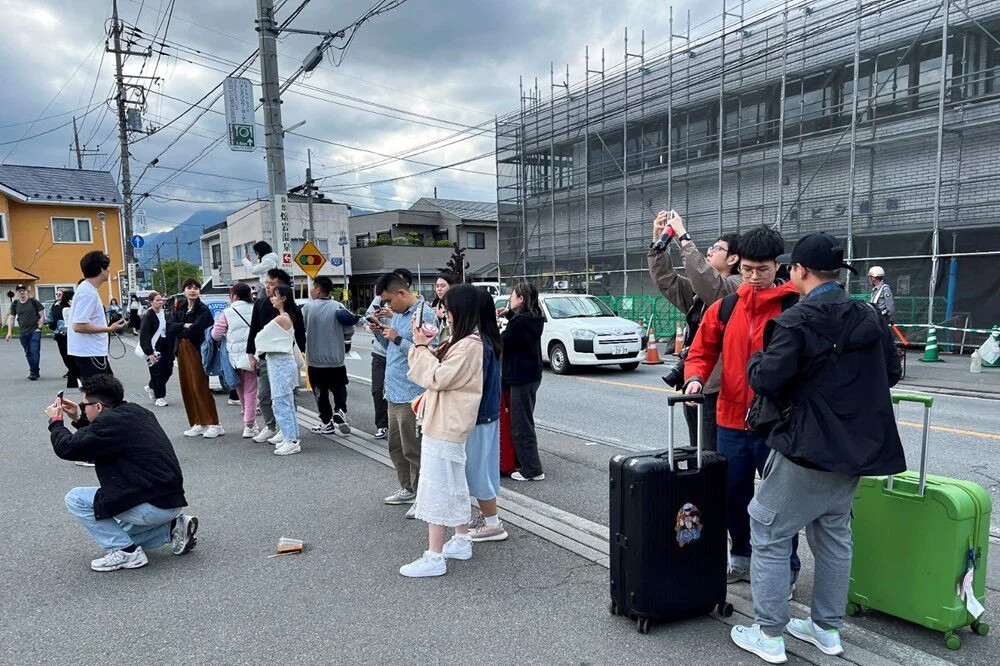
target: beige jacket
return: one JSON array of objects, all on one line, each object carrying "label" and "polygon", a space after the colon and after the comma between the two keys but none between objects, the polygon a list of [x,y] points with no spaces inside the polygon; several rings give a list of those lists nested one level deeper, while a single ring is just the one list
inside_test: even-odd
[{"label": "beige jacket", "polygon": [[475,427],[483,386],[483,344],[478,334],[463,339],[447,350],[445,358],[440,360],[425,346],[412,345],[408,353],[409,370],[407,375],[410,380],[426,389],[419,410],[423,433],[433,438],[463,445]]},{"label": "beige jacket", "polygon": [[[669,251],[659,253],[651,250],[648,255],[648,263],[650,275],[663,296],[686,315],[694,303],[695,296],[699,296],[706,306],[736,291],[742,283],[742,277],[738,274],[723,277],[708,263],[706,259],[697,249],[693,242],[689,242],[680,247],[680,255],[687,277],[679,275],[673,265]],[[722,363],[718,363],[709,378],[704,388],[706,394],[718,393],[720,389]]]}]

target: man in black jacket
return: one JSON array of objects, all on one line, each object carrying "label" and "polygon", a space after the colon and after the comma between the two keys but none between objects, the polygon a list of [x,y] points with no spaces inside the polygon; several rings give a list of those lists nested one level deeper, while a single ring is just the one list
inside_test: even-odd
[{"label": "man in black jacket", "polygon": [[[842,653],[839,630],[843,622],[852,558],[850,513],[859,476],[900,473],[906,466],[888,390],[901,376],[899,361],[880,315],[867,303],[854,300],[836,283],[841,269],[855,270],[843,262],[843,250],[833,236],[820,232],[803,236],[790,255],[777,257],[780,264],[791,264],[791,279],[804,298],[765,326],[764,351],[751,356],[747,369],[749,385],[782,412],[766,443],[772,449],[757,493],[748,508],[751,519],[751,584],[756,618],[753,627],[735,626],[731,635],[737,645],[775,664],[784,661],[783,630],[833,656]],[[787,565],[793,536],[804,527],[816,562],[811,618],[789,621],[788,604],[789,571]]]},{"label": "man in black jacket", "polygon": [[[77,487],[66,495],[66,505],[99,544],[109,552],[105,556],[91,561],[91,569],[102,572],[143,567],[149,562],[143,548],[157,548],[169,542],[175,555],[183,555],[196,545],[197,518],[182,513],[181,508],[187,504],[184,494],[182,473],[170,441],[151,412],[135,404],[123,402],[123,386],[114,376],[101,374],[83,380],[83,399],[79,405],[61,398],[46,408],[53,451],[62,459],[80,461],[93,460],[100,487]],[[71,420],[77,432],[71,433],[63,423],[63,414]]]},{"label": "man in black jacket", "polygon": [[[272,405],[271,394],[266,362],[263,362],[263,355],[259,360],[256,354],[255,339],[264,326],[277,317],[278,313],[270,302],[271,291],[279,284],[291,287],[291,277],[287,272],[281,269],[274,268],[267,271],[264,285],[266,296],[254,301],[247,342],[247,352],[251,364],[258,373],[258,403],[264,423],[264,428],[253,438],[254,442],[263,443],[272,440],[274,444],[281,441],[278,431]],[[300,324],[303,320],[300,312],[298,317],[292,316],[296,344],[301,352],[305,353],[306,340],[304,327]],[[293,303],[285,303],[288,310],[298,310],[298,306]]]}]

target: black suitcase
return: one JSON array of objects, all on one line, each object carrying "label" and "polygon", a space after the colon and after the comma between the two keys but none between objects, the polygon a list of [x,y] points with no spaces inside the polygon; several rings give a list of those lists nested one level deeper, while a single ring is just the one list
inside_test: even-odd
[{"label": "black suitcase", "polygon": [[674,404],[686,401],[697,401],[700,425],[703,395],[677,395],[668,397],[669,450],[645,454],[616,456],[610,462],[610,612],[636,621],[638,631],[647,634],[651,621],[670,621],[708,614],[714,609],[728,618],[734,610],[726,601],[727,583],[727,459],[717,452],[702,452],[702,431],[698,427],[697,448],[684,447],[673,451]]}]

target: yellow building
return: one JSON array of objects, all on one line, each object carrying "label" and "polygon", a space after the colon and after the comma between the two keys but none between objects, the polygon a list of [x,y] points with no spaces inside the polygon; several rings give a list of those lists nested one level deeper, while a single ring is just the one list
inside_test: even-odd
[{"label": "yellow building", "polygon": [[100,293],[106,304],[112,297],[120,299],[118,276],[124,265],[122,232],[120,226],[120,208],[122,201],[112,174],[100,171],[14,165],[0,165],[0,313],[5,317],[11,300],[5,295],[19,284],[25,284],[33,296],[44,302],[53,299],[58,288],[75,286],[82,277],[79,261],[89,251],[101,250],[111,258],[111,278]]}]

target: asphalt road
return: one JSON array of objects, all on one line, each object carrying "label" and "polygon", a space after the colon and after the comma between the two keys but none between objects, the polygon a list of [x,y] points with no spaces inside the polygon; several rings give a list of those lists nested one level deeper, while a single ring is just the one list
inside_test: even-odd
[{"label": "asphalt road", "polygon": [[[217,398],[228,434],[216,441],[180,437],[186,427],[175,378],[170,382],[171,405],[156,413],[172,438],[184,470],[191,511],[202,519],[198,547],[189,555],[175,559],[164,549],[151,555],[146,569],[108,574],[91,573],[87,563],[99,552],[61,503],[70,486],[95,484],[93,472],[53,457],[40,410],[63,384],[55,345],[44,341],[41,382],[28,382],[19,344],[0,345],[0,407],[8,438],[0,453],[0,483],[5,501],[0,507],[0,543],[6,544],[4,574],[0,579],[0,664],[130,663],[141,662],[255,664],[280,660],[307,663],[619,663],[625,658],[641,663],[749,664],[757,662],[729,644],[727,625],[707,617],[666,626],[640,637],[628,622],[607,615],[607,570],[509,523],[510,541],[476,546],[474,560],[455,564],[443,579],[414,581],[401,578],[395,570],[422,551],[426,530],[380,502],[395,486],[391,470],[337,444],[335,439],[304,435],[303,454],[280,458],[238,437],[239,411]],[[506,478],[503,486],[597,523],[607,525],[607,460],[623,448],[662,446],[664,438],[662,368],[642,368],[637,372],[589,371],[563,378],[546,372],[539,397],[538,419],[560,432],[542,430],[542,457],[548,481],[521,485]],[[934,431],[931,461],[946,475],[973,469],[1000,479],[1000,431],[994,402],[941,398],[933,423],[962,432]],[[881,657],[853,663],[1000,664],[996,640],[965,635],[961,652],[948,652],[933,633],[874,614],[857,620],[855,636]],[[353,380],[349,392],[350,418],[356,430],[373,430],[369,386]],[[133,399],[144,401],[145,365],[129,351],[114,365]],[[280,535],[305,539],[305,555],[268,559]],[[361,378],[369,373],[364,338],[360,334],[348,372]],[[788,663],[844,664],[800,647]],[[808,602],[812,564],[804,548],[805,570],[795,600]],[[910,457],[914,457],[920,429],[903,426]],[[1000,560],[990,565],[989,586],[1000,590]],[[900,643],[912,650],[887,659]]]}]

